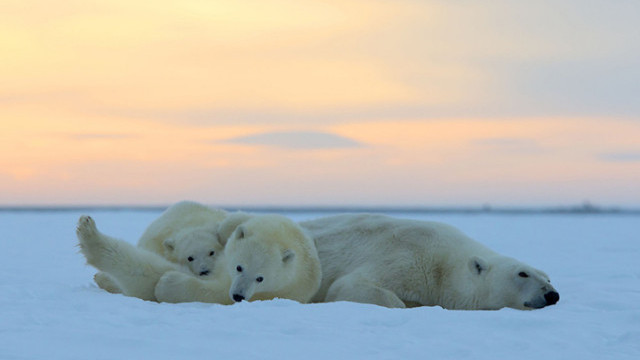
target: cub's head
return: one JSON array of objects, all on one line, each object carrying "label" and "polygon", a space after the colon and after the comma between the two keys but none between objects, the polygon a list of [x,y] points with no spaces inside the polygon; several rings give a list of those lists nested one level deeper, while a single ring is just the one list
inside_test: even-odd
[{"label": "cub's head", "polygon": [[304,236],[301,229],[290,220],[284,217],[276,215],[257,215],[236,228],[226,244],[225,251],[228,269],[232,282],[229,294],[230,298],[237,302],[244,300],[265,299],[276,297],[277,292],[289,284],[295,276],[296,269],[295,265],[298,255],[294,249],[288,246],[291,240]]},{"label": "cub's head", "polygon": [[542,271],[511,258],[501,257],[487,261],[477,257],[470,259],[469,269],[472,273],[472,277],[476,277],[480,288],[478,293],[484,293],[485,301],[488,309],[496,309],[507,307],[523,310],[537,309],[556,304],[559,300],[559,294],[552,285],[547,274]]},{"label": "cub's head", "polygon": [[203,228],[197,228],[193,229],[186,229],[165,240],[163,243],[165,250],[165,256],[170,260],[186,266],[196,275],[203,276],[211,275],[215,264],[218,259],[222,254],[224,247],[219,241],[214,230]]}]

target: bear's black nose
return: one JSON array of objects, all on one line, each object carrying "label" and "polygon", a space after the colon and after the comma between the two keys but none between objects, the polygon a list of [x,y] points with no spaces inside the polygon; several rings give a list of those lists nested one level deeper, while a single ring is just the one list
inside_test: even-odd
[{"label": "bear's black nose", "polygon": [[202,271],[198,274],[201,276],[204,276],[209,274],[211,272],[208,270],[204,270],[206,271]]},{"label": "bear's black nose", "polygon": [[244,296],[237,294],[233,294],[233,300],[236,302],[240,302],[244,300],[245,298]]},{"label": "bear's black nose", "polygon": [[554,291],[550,291],[544,295],[544,297],[547,303],[547,305],[551,305],[556,304],[559,300],[559,293]]}]

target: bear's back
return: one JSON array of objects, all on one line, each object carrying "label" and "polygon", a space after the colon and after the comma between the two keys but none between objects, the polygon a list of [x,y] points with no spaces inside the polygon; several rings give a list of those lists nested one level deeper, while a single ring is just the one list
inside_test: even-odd
[{"label": "bear's back", "polygon": [[187,228],[214,225],[220,222],[226,217],[227,213],[223,210],[210,208],[204,205],[195,202],[187,201],[182,201],[171,206],[149,225],[138,241],[138,247],[163,255],[164,251],[163,241],[177,233]]}]

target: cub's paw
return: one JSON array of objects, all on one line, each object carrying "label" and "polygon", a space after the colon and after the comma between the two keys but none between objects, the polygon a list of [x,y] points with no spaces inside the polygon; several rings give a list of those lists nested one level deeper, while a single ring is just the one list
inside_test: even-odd
[{"label": "cub's paw", "polygon": [[155,297],[160,302],[176,303],[196,301],[190,297],[192,284],[197,281],[193,276],[177,271],[169,271],[164,274],[157,283],[155,290]]}]

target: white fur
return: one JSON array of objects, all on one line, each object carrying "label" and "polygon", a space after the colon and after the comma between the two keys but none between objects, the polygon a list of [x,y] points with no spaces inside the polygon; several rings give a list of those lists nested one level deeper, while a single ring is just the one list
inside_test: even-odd
[{"label": "white fur", "polygon": [[163,243],[165,250],[164,255],[166,259],[189,268],[193,274],[202,276],[209,275],[213,270],[217,261],[221,258],[224,247],[219,241],[216,235],[215,227],[206,226],[200,227],[189,227],[176,232],[173,236],[165,240]]},{"label": "white fur", "polygon": [[[318,289],[321,279],[320,263],[313,242],[297,224],[285,217],[277,215],[261,215],[245,216],[246,214],[233,220],[236,227],[226,244],[224,260],[227,265],[226,281],[221,275],[214,276],[214,281],[205,281],[173,272],[162,278],[156,289],[156,295],[160,301],[174,302],[195,301],[225,303],[234,298],[247,301],[272,299],[276,297],[290,299],[302,302],[308,302]],[[226,282],[227,286],[226,291],[226,301],[221,301],[221,289]]]},{"label": "white fur", "polygon": [[190,201],[181,201],[169,207],[156,219],[149,225],[138,241],[138,246],[161,255],[166,255],[165,241],[172,239],[176,244],[180,239],[179,234],[186,234],[185,230],[190,229],[199,229],[205,231],[209,230],[214,235],[218,225],[228,214],[223,210],[214,209],[198,203]]},{"label": "white fur", "polygon": [[[163,256],[171,262],[188,267],[194,274],[203,276],[210,275],[215,267],[216,261],[220,258],[224,245],[219,242],[217,235],[217,229],[220,222],[228,215],[224,210],[214,209],[193,201],[181,201],[169,207],[156,219],[150,224],[138,241],[138,247]],[[121,293],[116,281],[107,274],[98,273],[94,277],[95,282],[103,289],[113,293]]]},{"label": "white fur", "polygon": [[239,225],[245,222],[256,215],[238,211],[227,215],[219,224],[216,230],[217,234],[218,241],[222,244],[226,245],[227,241]]},{"label": "white fur", "polygon": [[514,259],[500,255],[468,237],[458,230],[446,224],[394,218],[382,215],[348,214],[322,218],[300,223],[314,239],[322,265],[323,277],[321,287],[312,300],[316,302],[346,300],[392,307],[438,305],[448,309],[499,309],[505,307],[520,309],[538,308],[548,305],[544,294],[557,293],[543,272]]},{"label": "white fur", "polygon": [[[222,269],[216,272],[217,276],[201,277],[197,277],[183,272],[175,271],[170,271],[164,274],[159,280],[155,288],[154,295],[158,301],[172,303],[195,302],[215,303],[228,305],[233,303],[228,294],[228,290],[230,286],[230,278],[226,272],[226,269]],[[224,266],[224,257],[217,264],[217,266]]]},{"label": "white fur", "polygon": [[88,216],[83,216],[79,219],[76,231],[81,251],[86,258],[87,263],[99,269],[102,273],[96,274],[96,280],[100,286],[111,292],[121,292],[126,295],[136,297],[145,300],[156,300],[154,293],[156,285],[161,276],[169,271],[180,271],[181,267],[152,252],[134,246],[124,241],[110,237],[99,232],[93,219]]}]

